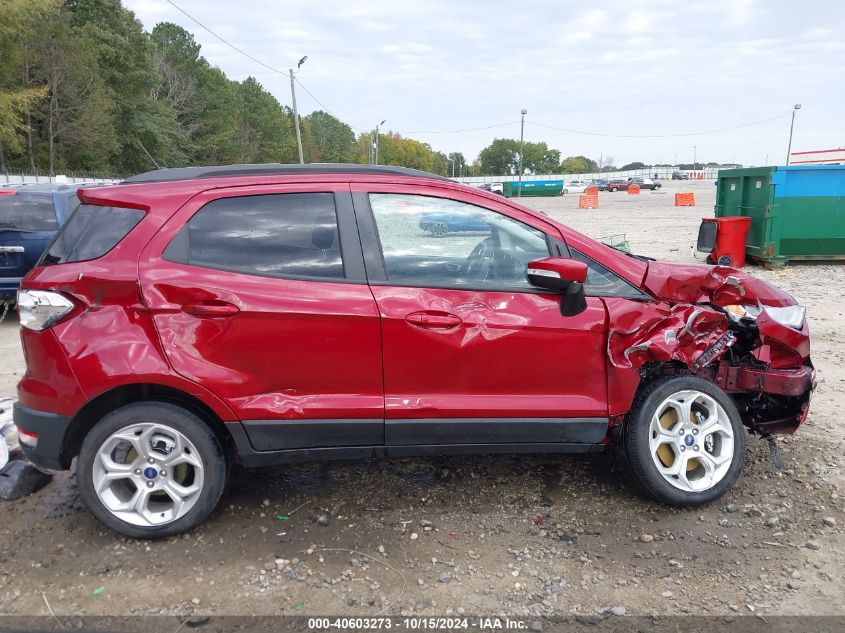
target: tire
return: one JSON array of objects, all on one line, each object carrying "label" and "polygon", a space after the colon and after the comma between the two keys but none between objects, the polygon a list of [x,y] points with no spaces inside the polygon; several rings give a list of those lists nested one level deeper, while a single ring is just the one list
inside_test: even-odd
[{"label": "tire", "polygon": [[[720,498],[734,486],[741,473],[746,451],[746,433],[738,410],[730,397],[718,387],[706,380],[690,376],[679,376],[660,379],[642,389],[636,398],[621,434],[621,440],[617,448],[620,464],[641,493],[657,501],[678,507],[695,507],[708,504]],[[676,404],[689,402],[691,414],[685,425]],[[705,422],[715,431],[711,434],[701,435],[696,427]],[[691,422],[696,411],[707,419]],[[676,476],[670,475],[673,467],[680,473]],[[671,410],[678,414],[673,424]],[[664,432],[656,432],[655,425],[662,427]],[[666,404],[672,397],[675,404]]]},{"label": "tire", "polygon": [[432,235],[435,237],[444,237],[449,234],[449,229],[448,225],[444,222],[433,222],[430,229]]},{"label": "tire", "polygon": [[609,191],[612,192],[616,192],[617,190],[617,188],[610,188]]},{"label": "tire", "polygon": [[567,189],[563,189],[561,195],[565,195],[568,194],[568,190]]},{"label": "tire", "polygon": [[[227,479],[227,463],[222,447],[211,428],[194,414],[177,405],[161,402],[139,402],[120,407],[100,420],[84,438],[77,462],[77,479],[81,498],[93,515],[110,529],[133,538],[155,539],[191,530],[204,522],[215,508],[224,491]],[[100,493],[95,487],[95,482],[100,483]]]}]

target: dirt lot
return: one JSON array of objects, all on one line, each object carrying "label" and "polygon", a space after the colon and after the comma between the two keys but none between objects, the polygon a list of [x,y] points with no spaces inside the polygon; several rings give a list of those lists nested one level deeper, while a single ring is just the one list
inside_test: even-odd
[{"label": "dirt lot", "polygon": [[[624,484],[609,455],[577,457],[472,457],[315,464],[234,473],[219,511],[197,533],[155,542],[135,541],[107,532],[82,508],[72,474],[60,472],[49,486],[28,499],[0,505],[0,614],[48,614],[43,593],[56,614],[400,614],[588,614],[613,608],[632,614],[845,614],[844,460],[845,332],[841,292],[845,285],[845,266],[815,265],[770,272],[752,266],[750,271],[788,290],[808,308],[819,381],[808,422],[796,436],[781,441],[786,470],[773,468],[767,443],[752,437],[745,471],[734,491],[709,508],[682,512],[637,498]],[[711,213],[714,197],[713,183],[670,183],[660,192],[602,194],[599,211],[577,210],[577,196],[526,201],[594,237],[624,232],[636,253],[689,262],[700,217]],[[16,325],[0,325],[0,395],[11,394],[23,367]],[[681,187],[697,192],[697,208],[674,208],[672,193]]]}]

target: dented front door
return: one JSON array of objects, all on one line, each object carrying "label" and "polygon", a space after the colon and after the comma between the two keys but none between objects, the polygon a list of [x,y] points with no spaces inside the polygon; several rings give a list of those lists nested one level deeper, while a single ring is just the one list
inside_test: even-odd
[{"label": "dented front door", "polygon": [[[549,255],[546,237],[532,216],[516,218],[512,209],[506,217],[489,208],[479,208],[471,195],[454,193],[459,200],[416,195],[412,188],[393,187],[390,192],[378,191],[360,192],[356,198],[356,214],[364,205],[371,208],[384,269],[377,273],[370,257],[368,275],[381,318],[386,416],[386,444],[470,444],[596,442],[605,437],[607,412],[605,334],[605,309],[600,299],[589,297],[587,310],[574,317],[561,316],[560,296],[535,290],[525,280],[525,264],[532,259]],[[444,235],[432,230],[433,221],[446,224]],[[491,228],[478,230],[478,222],[484,222]]]}]

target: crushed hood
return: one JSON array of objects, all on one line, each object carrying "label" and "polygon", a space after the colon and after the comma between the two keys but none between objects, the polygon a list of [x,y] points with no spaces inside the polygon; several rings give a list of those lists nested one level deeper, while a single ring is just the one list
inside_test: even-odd
[{"label": "crushed hood", "polygon": [[683,302],[695,304],[709,303],[718,306],[737,304],[753,305],[759,303],[770,306],[788,306],[797,303],[790,295],[767,283],[751,275],[730,267],[650,261],[643,284],[645,289],[659,299],[674,302]]}]

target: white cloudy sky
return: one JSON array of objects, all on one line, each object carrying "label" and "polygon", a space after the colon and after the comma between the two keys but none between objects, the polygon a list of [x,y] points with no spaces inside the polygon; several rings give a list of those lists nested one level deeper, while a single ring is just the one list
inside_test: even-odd
[{"label": "white cloudy sky", "polygon": [[[298,78],[329,110],[359,131],[387,119],[387,128],[431,144],[437,150],[463,152],[470,160],[495,137],[519,138],[519,109],[527,108],[525,139],[546,142],[566,155],[613,156],[617,165],[627,162],[691,162],[696,147],[698,159],[749,164],[782,163],[785,159],[791,107],[798,102],[803,106],[797,117],[793,151],[845,146],[845,3],[836,0],[611,0],[598,2],[462,0],[238,0],[173,0],[180,7],[227,40],[270,66],[286,69],[306,53],[309,57]],[[245,58],[196,25],[165,0],[123,0],[149,30],[159,21],[173,21],[194,33],[206,58],[237,80],[253,75],[284,104],[290,104],[289,81]],[[676,135],[721,129],[779,116],[776,120],[731,131],[693,136]],[[321,107],[301,89],[297,97],[302,114]],[[594,136],[545,128],[537,124],[610,135]],[[506,123],[503,127],[469,132],[451,132]],[[621,135],[669,135],[664,138],[625,138]]]}]

